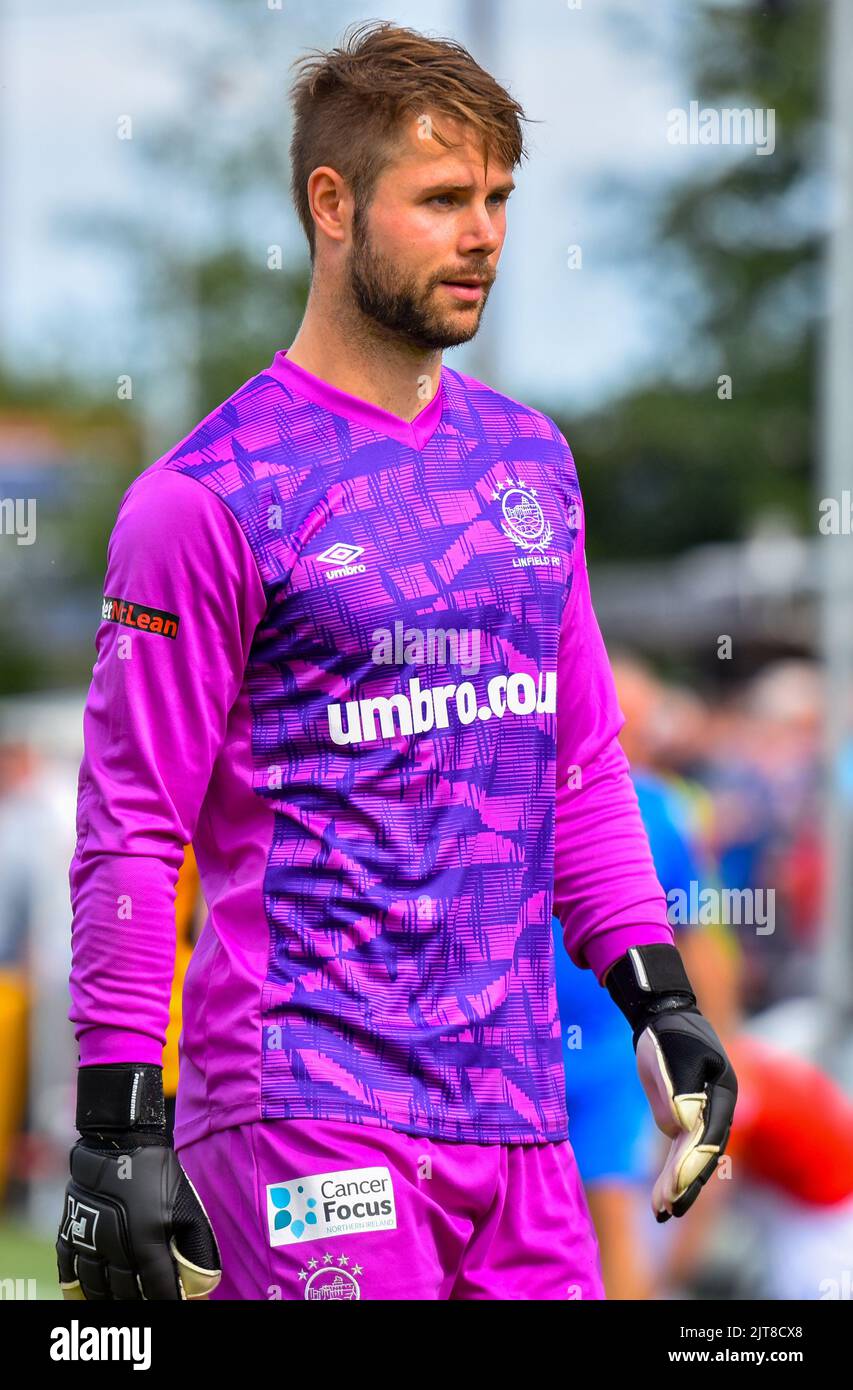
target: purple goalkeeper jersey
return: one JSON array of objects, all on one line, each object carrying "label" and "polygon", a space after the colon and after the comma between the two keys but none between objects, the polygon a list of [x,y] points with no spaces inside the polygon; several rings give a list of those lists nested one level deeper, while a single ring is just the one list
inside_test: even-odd
[{"label": "purple goalkeeper jersey", "polygon": [[71,1010],[82,1064],[162,1061],[175,952],[175,892],[185,844],[193,843],[208,911],[185,981],[175,1144],[250,1120],[307,1117],[380,1125],[462,1143],[560,1142],[568,1133],[551,925],[556,912],[571,960],[599,978],[630,945],[673,940],[618,733],[623,720],[587,584],[582,506],[572,452],[551,418],[443,365],[438,390],[411,423],[326,383],[281,352],[127,488],[111,535],[96,661],[85,710],[75,853],[69,872],[73,912]]}]

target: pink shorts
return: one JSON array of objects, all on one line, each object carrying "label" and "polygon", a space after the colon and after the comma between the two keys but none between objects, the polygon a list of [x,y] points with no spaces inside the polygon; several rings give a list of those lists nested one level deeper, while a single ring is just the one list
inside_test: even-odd
[{"label": "pink shorts", "polygon": [[597,1240],[570,1142],[490,1145],[441,1141],[373,1125],[299,1119],[255,1122],[222,1130],[178,1148],[178,1156],[205,1207],[219,1242],[224,1275],[212,1299],[551,1300],[604,1298]]}]

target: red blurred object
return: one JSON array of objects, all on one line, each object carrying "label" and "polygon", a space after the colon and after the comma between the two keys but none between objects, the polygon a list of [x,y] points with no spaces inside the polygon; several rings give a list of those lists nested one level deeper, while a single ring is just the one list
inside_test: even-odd
[{"label": "red blurred object", "polygon": [[801,946],[813,944],[817,938],[823,903],[824,853],[820,838],[812,828],[804,828],[781,860],[779,881],[790,905],[792,934]]},{"label": "red blurred object", "polygon": [[843,1201],[853,1193],[853,1103],[839,1086],[815,1065],[742,1034],[726,1047],[738,1078],[739,1095],[727,1153],[731,1155],[735,1164],[755,1180],[763,1181],[806,1203],[825,1207]]}]

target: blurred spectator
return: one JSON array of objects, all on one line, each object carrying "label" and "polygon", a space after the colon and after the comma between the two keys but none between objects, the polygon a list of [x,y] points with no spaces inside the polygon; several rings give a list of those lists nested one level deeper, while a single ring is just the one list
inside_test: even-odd
[{"label": "blurred spectator", "polygon": [[75,834],[75,776],[72,765],[59,756],[46,755],[23,737],[8,735],[0,746],[0,873],[4,887],[0,900],[0,1040],[5,1063],[0,1072],[0,1191],[6,1194],[12,1177],[27,1179],[30,1220],[46,1231],[55,1223],[56,1202],[61,1199],[68,1148],[74,1133],[74,1082],[78,1051],[67,1015],[71,916],[68,875]]},{"label": "blurred spectator", "polygon": [[823,681],[818,668],[808,661],[784,661],[769,667],[752,680],[738,700],[717,716],[707,777],[715,808],[714,837],[724,885],[773,893],[774,931],[762,936],[743,934],[746,957],[744,1004],[749,1013],[791,996],[810,994],[814,989],[822,908],[823,864],[821,805],[822,782],[821,733],[824,712]]}]

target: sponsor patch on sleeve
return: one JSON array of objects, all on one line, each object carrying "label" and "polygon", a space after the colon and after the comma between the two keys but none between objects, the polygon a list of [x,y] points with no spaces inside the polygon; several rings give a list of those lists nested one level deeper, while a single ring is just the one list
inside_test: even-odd
[{"label": "sponsor patch on sleeve", "polygon": [[179,616],[143,603],[115,597],[104,596],[102,602],[102,620],[121,624],[137,630],[164,636],[173,640],[177,638],[179,626]]}]

